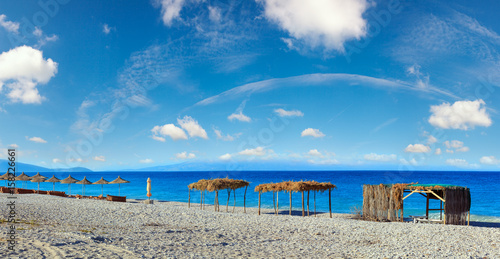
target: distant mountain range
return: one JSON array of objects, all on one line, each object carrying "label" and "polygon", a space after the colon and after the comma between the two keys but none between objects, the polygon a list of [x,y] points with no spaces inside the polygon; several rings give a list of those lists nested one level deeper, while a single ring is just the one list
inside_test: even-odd
[{"label": "distant mountain range", "polygon": [[[91,172],[93,171],[89,169],[84,167],[64,168],[51,169],[39,166],[24,163],[16,162],[16,175],[17,173],[26,172]],[[0,168],[1,172],[6,172],[9,167],[8,162],[8,160],[6,160],[0,159]]]}]

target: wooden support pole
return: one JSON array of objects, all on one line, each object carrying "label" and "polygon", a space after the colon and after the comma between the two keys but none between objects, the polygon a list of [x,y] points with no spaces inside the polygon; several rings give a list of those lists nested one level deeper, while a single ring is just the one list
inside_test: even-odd
[{"label": "wooden support pole", "polygon": [[275,191],[273,191],[273,205],[275,214],[276,216],[276,208],[275,195]]},{"label": "wooden support pole", "polygon": [[258,207],[258,215],[262,214],[261,213],[261,191],[259,191]]},{"label": "wooden support pole", "polygon": [[228,205],[230,198],[231,189],[227,189],[228,191],[228,196],[226,206],[226,212],[228,212]]},{"label": "wooden support pole", "polygon": [[440,220],[442,220],[442,207],[443,203],[444,202],[440,201]]},{"label": "wooden support pole", "polygon": [[316,213],[316,191],[314,191],[314,216],[316,217],[317,216]]},{"label": "wooden support pole", "polygon": [[430,218],[429,217],[429,194],[430,196],[429,192],[426,197],[426,219]]},{"label": "wooden support pole", "polygon": [[275,194],[277,194],[276,198],[277,208],[277,216],[279,213],[279,191],[277,191],[277,193]]},{"label": "wooden support pole", "polygon": [[214,203],[214,207],[216,213],[217,211],[217,207],[218,207],[217,203],[218,199],[218,193],[216,190],[215,194]]},{"label": "wooden support pole", "polygon": [[245,186],[244,199],[244,213],[246,213],[246,197],[247,187],[249,186]]},{"label": "wooden support pole", "polygon": [[467,226],[469,226],[470,222],[470,209],[468,212],[468,219]]},{"label": "wooden support pole", "polygon": [[203,193],[204,192],[200,191],[200,209],[203,209],[202,205],[203,203]]},{"label": "wooden support pole", "polygon": [[290,201],[289,215],[292,215],[292,191],[289,191],[290,195],[289,201]]},{"label": "wooden support pole", "polygon": [[188,208],[190,208],[190,190],[191,190],[189,187],[189,191],[188,202]]},{"label": "wooden support pole", "polygon": [[304,217],[305,216],[304,203],[304,191],[300,192],[302,193],[302,216]]},{"label": "wooden support pole", "polygon": [[331,203],[331,187],[329,190],[329,204],[330,218],[332,218],[332,214]]}]

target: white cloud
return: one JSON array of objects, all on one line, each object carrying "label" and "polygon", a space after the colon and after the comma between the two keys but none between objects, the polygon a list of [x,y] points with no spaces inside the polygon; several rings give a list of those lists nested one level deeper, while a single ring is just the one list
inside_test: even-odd
[{"label": "white cloud", "polygon": [[145,163],[145,164],[149,163],[153,163],[154,161],[153,160],[148,158],[149,159],[144,159],[139,161],[139,163]]},{"label": "white cloud", "polygon": [[17,148],[20,147],[16,144],[10,144],[9,147],[13,148]]},{"label": "white cloud", "polygon": [[405,152],[412,153],[426,153],[431,151],[431,148],[422,144],[410,144],[405,148]]},{"label": "white cloud", "polygon": [[164,25],[169,26],[171,26],[174,19],[176,19],[180,17],[180,12],[185,2],[185,0],[156,0],[156,3],[158,6],[161,5],[161,12],[162,18]]},{"label": "white cloud", "polygon": [[311,136],[316,138],[320,138],[326,136],[318,129],[308,128],[303,131],[302,130],[301,136],[303,137],[307,136]]},{"label": "white cloud", "polygon": [[48,36],[44,34],[41,28],[37,27],[36,26],[34,32],[33,30],[33,35],[38,39],[37,43],[34,47],[39,48],[43,46],[47,43],[49,42],[53,42],[58,40],[58,36],[56,35]]},{"label": "white cloud", "polygon": [[437,155],[441,155],[442,154],[442,150],[439,148],[438,147],[435,151],[436,156]]},{"label": "white cloud", "polygon": [[60,159],[56,158],[55,158],[51,161],[54,163],[62,163],[62,161]]},{"label": "white cloud", "polygon": [[193,153],[189,153],[189,154],[185,151],[180,153],[175,154],[176,158],[179,159],[192,159],[196,157],[197,156]]},{"label": "white cloud", "polygon": [[308,160],[308,163],[312,164],[321,165],[328,165],[339,164],[339,161],[335,159],[330,159],[318,160],[314,160],[310,159],[312,160]]},{"label": "white cloud", "polygon": [[237,120],[244,122],[250,122],[251,120],[251,118],[243,114],[241,110],[239,113],[234,113],[229,116],[228,117],[229,120],[232,121],[236,119]]},{"label": "white cloud", "polygon": [[51,59],[44,59],[42,51],[26,46],[21,46],[0,54],[0,92],[4,84],[11,90],[6,96],[13,102],[21,102],[25,104],[40,104],[44,98],[39,93],[37,87],[38,84],[45,84],[49,82],[51,78],[55,76],[58,64]]},{"label": "white cloud", "polygon": [[231,154],[227,153],[225,154],[220,156],[219,159],[222,160],[226,160],[226,161],[231,159],[232,158]]},{"label": "white cloud", "polygon": [[297,110],[295,110],[287,111],[281,108],[277,109],[275,109],[274,112],[278,114],[281,117],[302,117],[304,115],[301,111]]},{"label": "white cloud", "polygon": [[27,140],[38,143],[47,143],[47,141],[39,137],[32,137]]},{"label": "white cloud", "polygon": [[209,12],[209,19],[213,22],[219,23],[221,20],[221,13],[220,9],[216,7],[208,6]]},{"label": "white cloud", "polygon": [[311,156],[322,157],[324,156],[316,149],[311,149],[313,150],[310,150],[307,154]]},{"label": "white cloud", "polygon": [[0,17],[0,26],[6,29],[7,31],[15,33],[19,33],[19,28],[20,24],[17,22],[8,21],[7,18],[7,16],[3,14],[1,14]]},{"label": "white cloud", "polygon": [[466,160],[462,159],[447,159],[446,162],[447,164],[458,167],[468,167],[469,165],[469,164]]},{"label": "white cloud", "polygon": [[394,154],[386,155],[388,154],[381,154],[371,153],[369,154],[365,154],[364,157],[365,160],[374,161],[380,161],[384,162],[395,161],[397,158],[398,157]]},{"label": "white cloud", "polygon": [[448,103],[444,103],[440,105],[432,106],[430,110],[432,114],[428,121],[431,125],[445,129],[458,129],[463,130],[474,129],[475,126],[489,127],[492,122],[487,111],[486,113],[485,102],[481,99],[474,101],[458,101],[451,105]]},{"label": "white cloud", "polygon": [[104,24],[103,27],[103,33],[108,34],[110,33],[113,28],[111,26],[110,28],[108,24]]},{"label": "white cloud", "polygon": [[69,161],[73,163],[78,162],[76,163],[81,163],[86,162],[88,161],[81,159],[83,158],[70,158]]},{"label": "white cloud", "polygon": [[495,158],[495,156],[484,156],[480,158],[480,163],[490,165],[496,165],[500,164],[500,160]]},{"label": "white cloud", "polygon": [[468,152],[470,150],[469,147],[463,147],[456,149],[455,152]]},{"label": "white cloud", "polygon": [[[464,146],[464,143],[460,141],[456,140],[451,140],[453,141],[445,141],[444,144],[448,149],[447,150],[448,153],[461,152],[467,152],[469,151],[469,147]],[[453,148],[456,150],[449,150]]]},{"label": "white cloud", "polygon": [[354,39],[359,39],[366,35],[367,21],[363,18],[363,14],[370,5],[366,0],[353,0],[349,1],[339,0],[319,0],[313,1],[291,0],[256,0],[264,5],[264,14],[267,19],[277,24],[282,29],[286,31],[294,38],[312,48],[323,47],[327,50],[333,50],[344,51],[343,42]]},{"label": "white cloud", "polygon": [[405,160],[407,159],[402,158],[401,160],[400,158],[400,163],[406,165],[414,165],[414,166],[418,164],[416,160],[414,159],[416,158],[413,158],[409,161]]},{"label": "white cloud", "polygon": [[105,156],[95,156],[94,155],[93,160],[98,161],[105,162],[106,161]]},{"label": "white cloud", "polygon": [[163,142],[167,141],[166,140],[165,138],[155,135],[152,135],[151,138],[158,141]]},{"label": "white cloud", "polygon": [[429,144],[433,144],[437,142],[437,139],[433,136],[432,135],[428,136],[428,138],[427,143]]},{"label": "white cloud", "polygon": [[446,152],[449,153],[453,154],[455,152],[452,150],[446,149]]},{"label": "white cloud", "polygon": [[[215,128],[213,130],[217,137],[217,139],[220,139],[224,141],[234,141],[235,137],[234,137],[230,135],[229,134],[224,136],[222,132],[219,130]],[[239,134],[236,134],[236,136],[239,136]]]},{"label": "white cloud", "polygon": [[159,126],[155,126],[151,131],[153,134],[153,139],[164,142],[164,138],[160,137],[157,135],[170,136],[174,141],[178,140],[183,139],[185,140],[189,138],[187,136],[183,129],[177,127],[173,124],[165,124],[167,125]]},{"label": "white cloud", "polygon": [[[250,149],[246,149],[238,153],[239,155],[256,156],[262,156],[266,155],[266,151],[268,151],[264,149],[266,148],[260,147],[256,147],[258,148]],[[270,150],[269,151],[270,153]]]},{"label": "white cloud", "polygon": [[189,116],[184,116],[184,118],[182,119],[177,119],[178,124],[185,130],[187,131],[190,137],[199,137],[204,139],[208,139],[208,137],[206,131],[200,126],[196,120]]}]

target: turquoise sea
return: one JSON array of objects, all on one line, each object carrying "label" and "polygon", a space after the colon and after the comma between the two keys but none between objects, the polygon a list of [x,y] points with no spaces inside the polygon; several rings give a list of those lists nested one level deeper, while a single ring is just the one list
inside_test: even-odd
[{"label": "turquoise sea", "polygon": [[[471,220],[477,221],[500,222],[500,172],[492,172],[440,171],[295,171],[235,171],[195,172],[122,172],[98,172],[70,173],[74,178],[81,180],[85,175],[92,183],[102,178],[112,182],[118,175],[131,182],[120,186],[122,196],[135,199],[147,199],[146,192],[146,181],[149,176],[152,181],[152,199],[168,201],[188,202],[188,184],[203,179],[223,177],[248,180],[251,184],[247,192],[247,206],[254,207],[258,206],[258,194],[254,192],[254,187],[261,183],[278,182],[285,180],[315,180],[319,182],[327,181],[335,184],[338,188],[332,192],[332,210],[336,213],[350,213],[357,208],[362,209],[362,184],[398,183],[449,184],[470,187],[472,197]],[[413,195],[405,200],[404,210],[405,216],[425,214],[425,198],[419,195]],[[328,210],[328,193],[317,193],[317,210],[325,212]],[[101,195],[101,185],[88,185],[84,187],[87,195]],[[103,185],[104,194],[118,195],[118,184]],[[273,204],[272,193],[265,193],[262,197],[263,207],[272,208]],[[285,210],[289,207],[288,194],[280,193],[280,209]],[[293,209],[301,209],[301,194],[296,192],[293,196]],[[236,190],[237,206],[243,206],[243,197],[244,189]],[[82,185],[71,184],[71,194],[82,194]],[[200,197],[200,192],[191,192],[191,203],[199,203]],[[68,185],[56,183],[55,190],[68,192]],[[40,190],[52,190],[52,183],[40,183]],[[220,203],[225,205],[227,192],[223,191],[220,195]],[[38,188],[36,183],[26,182],[23,186],[33,189]],[[437,200],[431,200],[430,207],[439,208],[440,204]],[[55,173],[56,177],[62,179],[67,177],[69,173]],[[213,203],[214,195],[209,193],[207,197],[207,203]],[[53,173],[41,173],[45,176],[51,177]],[[26,173],[31,176],[35,173]],[[231,205],[234,200],[231,196]]]}]

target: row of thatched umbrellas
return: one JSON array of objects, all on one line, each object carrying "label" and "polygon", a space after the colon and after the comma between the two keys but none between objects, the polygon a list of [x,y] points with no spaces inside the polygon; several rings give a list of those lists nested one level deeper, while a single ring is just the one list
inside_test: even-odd
[{"label": "row of thatched umbrellas", "polygon": [[[64,184],[68,184],[68,191],[71,195],[71,184],[75,183],[78,184],[82,184],[82,195],[85,195],[85,185],[96,184],[101,184],[101,194],[103,194],[103,184],[119,184],[119,196],[120,194],[120,184],[125,183],[129,183],[129,181],[123,179],[119,176],[114,180],[110,182],[101,177],[101,179],[93,183],[86,179],[86,176],[80,181],[74,178],[69,175],[66,179],[61,180],[55,177],[55,175],[48,179],[44,176],[39,173],[31,177],[27,175],[24,172],[20,175],[15,177],[15,181],[22,181],[26,182],[29,181],[38,183],[38,190],[39,192],[40,182],[53,182],[53,191],[55,188],[55,183],[58,182]],[[0,175],[0,180],[9,180],[9,173],[7,173],[1,176]]]}]

